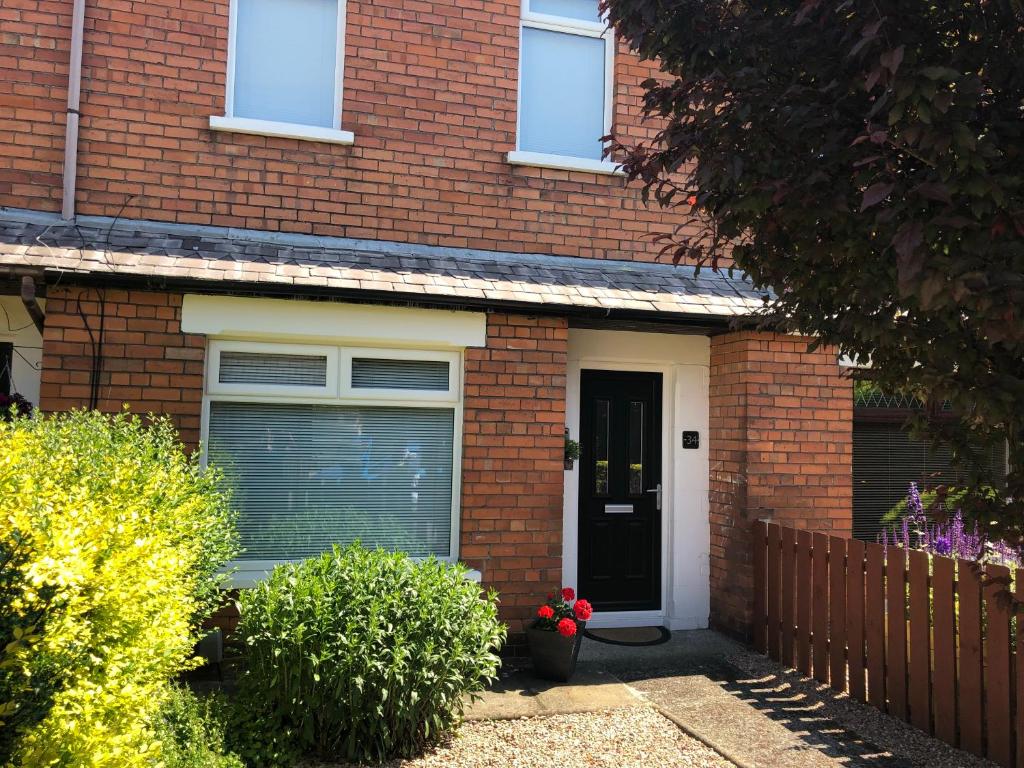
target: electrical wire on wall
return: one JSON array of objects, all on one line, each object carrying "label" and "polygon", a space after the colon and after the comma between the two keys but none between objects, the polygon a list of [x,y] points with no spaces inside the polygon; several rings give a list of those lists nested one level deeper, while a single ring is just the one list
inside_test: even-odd
[{"label": "electrical wire on wall", "polygon": [[[76,299],[76,310],[90,339],[91,353],[89,384],[89,396],[88,409],[93,410],[97,409],[99,402],[104,360],[103,349],[105,338],[105,288],[87,288],[81,290]],[[93,291],[97,298],[99,321],[98,328],[94,330],[87,314],[82,308],[82,299],[89,291]]]}]

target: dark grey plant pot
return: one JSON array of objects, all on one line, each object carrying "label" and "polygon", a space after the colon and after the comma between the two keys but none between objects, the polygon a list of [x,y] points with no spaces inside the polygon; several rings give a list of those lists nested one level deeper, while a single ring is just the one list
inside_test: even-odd
[{"label": "dark grey plant pot", "polygon": [[572,638],[565,638],[556,631],[543,630],[531,626],[526,630],[535,674],[541,678],[561,682],[568,682],[575,671],[586,622],[577,621],[577,632]]}]

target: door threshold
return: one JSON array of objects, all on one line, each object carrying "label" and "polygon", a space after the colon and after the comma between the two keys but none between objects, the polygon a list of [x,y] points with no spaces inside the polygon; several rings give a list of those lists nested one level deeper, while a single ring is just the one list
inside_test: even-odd
[{"label": "door threshold", "polygon": [[587,623],[587,627],[596,629],[607,628],[624,628],[654,626],[666,626],[666,617],[664,611],[658,610],[642,611],[595,612]]}]

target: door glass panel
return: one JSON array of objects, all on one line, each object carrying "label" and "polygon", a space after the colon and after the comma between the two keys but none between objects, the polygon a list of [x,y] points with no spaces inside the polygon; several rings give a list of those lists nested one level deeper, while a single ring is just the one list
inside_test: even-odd
[{"label": "door glass panel", "polygon": [[631,401],[629,408],[628,431],[628,456],[629,468],[628,477],[629,495],[634,496],[642,495],[644,491],[644,408],[645,404],[641,401]]},{"label": "door glass panel", "polygon": [[597,399],[595,403],[594,455],[595,467],[595,493],[599,495],[609,495],[609,454],[610,432],[610,401]]}]

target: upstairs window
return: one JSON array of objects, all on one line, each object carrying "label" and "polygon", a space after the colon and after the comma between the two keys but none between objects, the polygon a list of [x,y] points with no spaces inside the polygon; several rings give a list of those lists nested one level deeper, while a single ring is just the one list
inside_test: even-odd
[{"label": "upstairs window", "polygon": [[534,155],[539,159],[566,158],[582,161],[581,168],[603,166],[601,137],[609,133],[612,116],[613,35],[601,18],[597,0],[523,0],[521,27],[518,132],[517,152],[509,159],[526,161],[525,154]]},{"label": "upstairs window", "polygon": [[230,0],[229,53],[225,117],[211,118],[212,129],[350,143],[351,137],[340,130],[345,14],[345,0]]}]

